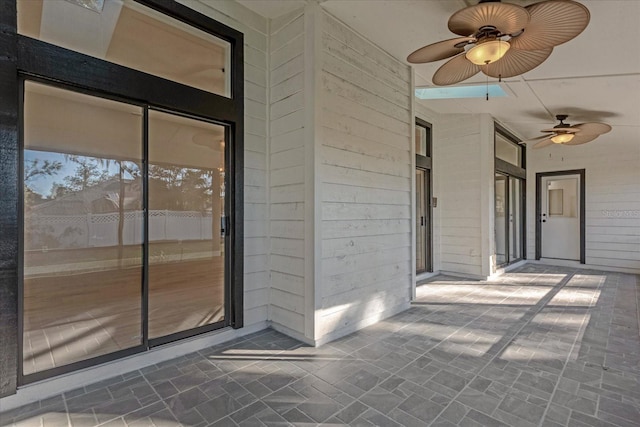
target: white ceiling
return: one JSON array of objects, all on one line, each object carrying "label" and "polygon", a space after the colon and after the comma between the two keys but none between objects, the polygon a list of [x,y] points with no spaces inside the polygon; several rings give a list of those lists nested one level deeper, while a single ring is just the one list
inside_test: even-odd
[{"label": "white ceiling", "polygon": [[[604,143],[607,138],[635,139],[640,150],[640,49],[636,43],[640,38],[640,0],[580,0],[591,12],[591,20],[586,30],[574,39],[557,47],[544,63],[524,75],[508,79],[505,83],[512,95],[507,98],[460,100],[438,100],[424,101],[428,107],[440,113],[488,113],[523,139],[541,136],[540,130],[556,124],[554,114],[570,114],[568,121],[571,125],[587,121],[602,121],[613,125],[613,131],[598,138]],[[406,57],[413,51],[427,44],[457,36],[448,30],[447,21],[454,12],[469,5],[476,4],[476,0],[319,0],[323,8],[393,56],[406,63]],[[237,0],[242,4],[264,16],[272,18],[304,6],[306,0]],[[431,86],[431,76],[444,61],[434,63],[415,65],[416,86]],[[486,76],[481,73],[463,83],[486,83]],[[511,0],[509,2],[524,6],[537,1]]]}]

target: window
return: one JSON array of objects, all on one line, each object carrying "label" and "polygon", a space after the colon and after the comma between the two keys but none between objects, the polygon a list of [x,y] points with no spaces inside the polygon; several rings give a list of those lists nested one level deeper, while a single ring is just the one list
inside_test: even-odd
[{"label": "window", "polygon": [[[17,62],[21,91],[23,195],[21,257],[23,278],[20,285],[21,317],[19,383],[28,383],[142,351],[158,345],[225,326],[242,327],[242,285],[243,91],[242,34],[175,2],[152,0],[105,2],[103,11],[86,10],[76,3],[18,0],[19,26]],[[207,50],[206,59],[191,51],[200,48]],[[211,71],[223,63],[224,74]],[[91,24],[98,15],[102,26]],[[111,7],[122,6],[115,16]]]},{"label": "window", "polygon": [[495,157],[505,161],[515,166],[519,167],[523,167],[522,157],[523,147],[506,137],[506,135],[500,132],[496,132],[495,137]]},{"label": "window", "polygon": [[68,1],[18,0],[18,33],[78,52],[220,95],[230,96],[230,44],[224,40],[133,1],[105,1],[94,11],[77,3]]},{"label": "window", "polygon": [[415,153],[420,156],[431,157],[431,127],[424,122],[420,121],[415,125]]}]

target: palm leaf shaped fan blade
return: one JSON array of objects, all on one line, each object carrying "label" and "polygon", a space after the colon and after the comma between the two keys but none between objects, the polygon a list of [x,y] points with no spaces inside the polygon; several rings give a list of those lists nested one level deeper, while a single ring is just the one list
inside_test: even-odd
[{"label": "palm leaf shaped fan blade", "polygon": [[592,141],[601,135],[607,133],[612,129],[610,125],[603,123],[584,123],[572,126],[572,127],[581,130],[574,137],[571,141],[564,143],[564,145],[578,145],[586,143]]},{"label": "palm leaf shaped fan blade", "polygon": [[[569,117],[566,115],[557,115],[556,117],[561,123],[549,129],[543,129],[542,132],[548,132],[549,134],[525,141],[526,143],[540,141],[532,147],[538,149],[552,144],[565,145],[580,145],[592,141],[601,135],[608,132],[612,129],[610,125],[603,123],[594,122],[584,123],[572,126],[563,122]],[[566,140],[566,136],[571,139]]]},{"label": "palm leaf shaped fan blade", "polygon": [[550,138],[554,135],[544,135],[542,136],[530,139],[527,140],[522,142],[522,143],[526,144],[534,142],[538,142],[536,143],[538,144],[534,145],[534,148],[540,148],[549,145],[553,143]]},{"label": "palm leaf shaped fan blade", "polygon": [[467,7],[456,12],[449,18],[448,27],[450,31],[462,37],[446,40],[428,45],[415,51],[408,56],[407,61],[411,63],[426,63],[454,57],[437,70],[433,78],[433,83],[437,85],[451,85],[466,79],[481,71],[491,77],[513,77],[529,71],[544,62],[552,52],[553,47],[571,40],[583,31],[589,23],[590,13],[586,7],[573,0],[547,0],[524,7],[495,0],[480,0],[479,4]]},{"label": "palm leaf shaped fan blade", "polygon": [[461,54],[448,61],[437,70],[432,79],[433,83],[441,86],[454,84],[467,79],[480,72],[481,67],[467,60],[465,56]]},{"label": "palm leaf shaped fan blade", "polygon": [[530,19],[529,13],[525,8],[513,4],[497,2],[484,2],[476,5],[467,7],[458,11],[451,16],[448,22],[448,26],[449,30],[458,35],[466,36],[476,33],[480,28],[490,26],[495,27],[505,34],[510,34],[519,31],[526,26]]},{"label": "palm leaf shaped fan blade", "polygon": [[545,1],[527,6],[526,8],[530,15],[530,20],[522,34],[510,40],[511,47],[526,50],[539,50],[559,45],[572,39],[581,33],[586,27],[590,20],[589,10],[581,4],[573,1]]},{"label": "palm leaf shaped fan blade", "polygon": [[464,52],[464,47],[468,42],[475,41],[475,39],[471,37],[461,37],[457,38],[446,40],[428,45],[413,52],[407,59],[410,63],[423,63],[436,61],[452,57],[460,53]]}]

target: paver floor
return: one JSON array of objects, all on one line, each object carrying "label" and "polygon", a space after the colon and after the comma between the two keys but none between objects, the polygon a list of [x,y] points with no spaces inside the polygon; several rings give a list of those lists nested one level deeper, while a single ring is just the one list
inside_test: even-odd
[{"label": "paver floor", "polygon": [[2,425],[24,426],[286,426],[291,425],[384,426],[640,426],[640,339],[638,327],[638,297],[640,281],[636,275],[533,265],[527,265],[492,282],[482,282],[439,276],[418,287],[417,297],[411,309],[368,328],[318,348],[309,347],[274,331],[268,330],[160,364],[132,372],[1,414]]}]

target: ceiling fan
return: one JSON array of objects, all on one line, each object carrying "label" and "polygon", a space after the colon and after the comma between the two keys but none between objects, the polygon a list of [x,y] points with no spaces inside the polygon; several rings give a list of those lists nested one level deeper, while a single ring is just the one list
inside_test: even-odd
[{"label": "ceiling fan", "polygon": [[456,12],[449,18],[448,25],[449,30],[461,36],[427,45],[415,51],[408,56],[407,61],[411,63],[427,63],[453,57],[436,71],[433,77],[433,83],[437,85],[451,85],[471,77],[481,71],[486,75],[497,78],[506,78],[522,74],[538,66],[548,58],[554,47],[573,39],[585,29],[590,19],[589,10],[580,3],[570,0],[551,0],[539,2],[523,7],[509,3],[502,3],[498,0],[480,0],[479,4],[462,9]]},{"label": "ceiling fan", "polygon": [[568,116],[566,115],[556,115],[556,119],[561,123],[549,129],[544,129],[540,132],[547,132],[548,134],[543,136],[523,141],[524,143],[537,142],[533,148],[538,149],[552,144],[573,145],[580,145],[591,141],[603,134],[608,132],[612,129],[610,125],[603,123],[591,122],[578,124],[572,126],[568,123],[564,123]]}]

